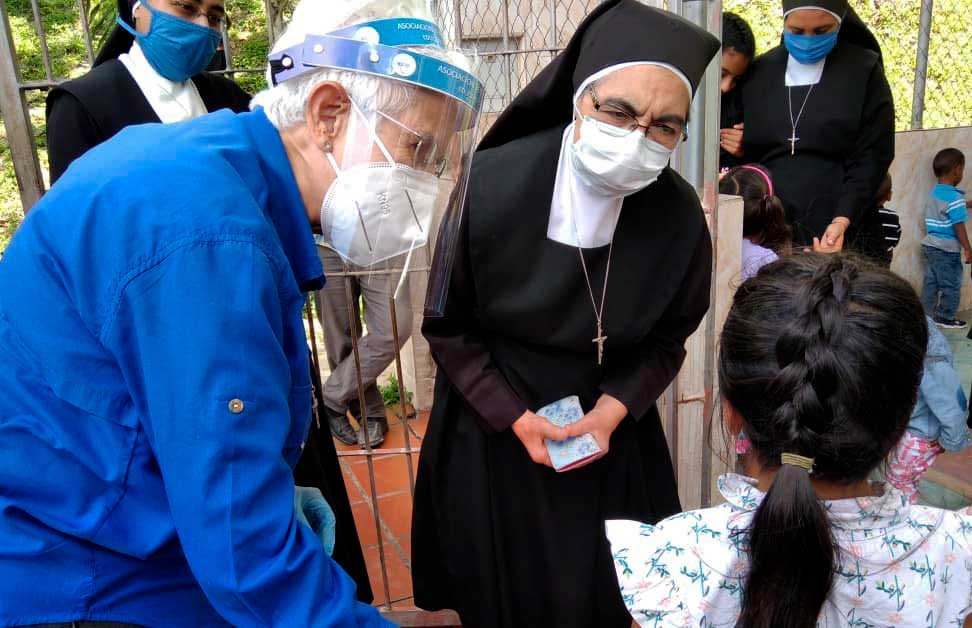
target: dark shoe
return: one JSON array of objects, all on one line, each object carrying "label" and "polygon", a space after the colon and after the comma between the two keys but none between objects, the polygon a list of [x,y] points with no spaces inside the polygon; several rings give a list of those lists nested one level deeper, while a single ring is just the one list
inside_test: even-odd
[{"label": "dark shoe", "polygon": [[358,443],[362,448],[366,448],[364,435],[365,431],[364,427],[367,423],[368,440],[371,448],[377,447],[383,443],[389,428],[387,417],[369,417],[366,422],[361,420],[361,428],[358,432]]},{"label": "dark shoe", "polygon": [[346,413],[339,413],[324,405],[323,409],[326,416],[330,430],[333,436],[346,445],[352,445],[358,442],[357,434],[350,423]]},{"label": "dark shoe", "polygon": [[935,318],[934,321],[938,327],[948,329],[961,329],[965,328],[968,324],[967,322],[955,319],[947,320],[945,319]]}]

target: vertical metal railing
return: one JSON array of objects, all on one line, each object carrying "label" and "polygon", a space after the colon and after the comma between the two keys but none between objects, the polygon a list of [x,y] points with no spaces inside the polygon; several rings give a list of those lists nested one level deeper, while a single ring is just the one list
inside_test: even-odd
[{"label": "vertical metal railing", "polygon": [[0,2],[0,63],[0,106],[22,205],[25,212],[39,200],[45,190],[37,154],[25,91],[20,83],[21,77],[16,48],[11,29],[6,2]]},{"label": "vertical metal railing", "polygon": [[925,94],[928,69],[929,53],[933,12],[933,0],[921,0],[921,6],[918,39],[916,54],[916,64],[913,95],[911,129],[919,129],[923,128],[923,119],[925,107]]}]

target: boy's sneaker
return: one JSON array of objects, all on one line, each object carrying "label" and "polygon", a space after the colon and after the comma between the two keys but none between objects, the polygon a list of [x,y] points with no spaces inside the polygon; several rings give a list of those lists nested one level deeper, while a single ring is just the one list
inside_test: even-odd
[{"label": "boy's sneaker", "polygon": [[938,327],[948,329],[961,329],[965,328],[968,324],[967,322],[955,319],[948,320],[939,318],[935,318],[934,321]]}]

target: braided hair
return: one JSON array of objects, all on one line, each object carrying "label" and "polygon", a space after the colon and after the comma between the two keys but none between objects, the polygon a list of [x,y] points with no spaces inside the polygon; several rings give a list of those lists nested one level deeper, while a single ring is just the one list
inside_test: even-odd
[{"label": "braided hair", "polygon": [[864,480],[886,457],[906,430],[922,373],[928,332],[921,304],[913,289],[898,276],[845,254],[788,256],[763,268],[759,274],[739,287],[722,333],[718,375],[722,393],[741,417],[758,463],[766,470],[778,471],[746,534],[750,564],[737,628],[813,628],[832,585],[837,551],[826,512],[806,471],[780,462],[784,452],[814,459],[813,479],[846,485]]},{"label": "braided hair", "polygon": [[750,61],[755,57],[756,47],[755,37],[748,23],[737,14],[725,11],[722,15],[722,45],[724,50],[733,49]]}]

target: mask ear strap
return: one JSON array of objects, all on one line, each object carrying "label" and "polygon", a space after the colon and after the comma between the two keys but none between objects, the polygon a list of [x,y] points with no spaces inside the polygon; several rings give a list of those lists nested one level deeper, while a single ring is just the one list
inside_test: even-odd
[{"label": "mask ear strap", "polygon": [[393,163],[397,163],[392,156],[382,141],[378,136],[375,130],[372,122],[349,96],[349,100],[352,108],[366,122],[365,126],[372,140],[378,145],[379,149],[388,162]]},{"label": "mask ear strap", "polygon": [[331,152],[325,152],[325,156],[334,170],[336,175],[340,177],[341,170],[338,166],[336,160]]}]

